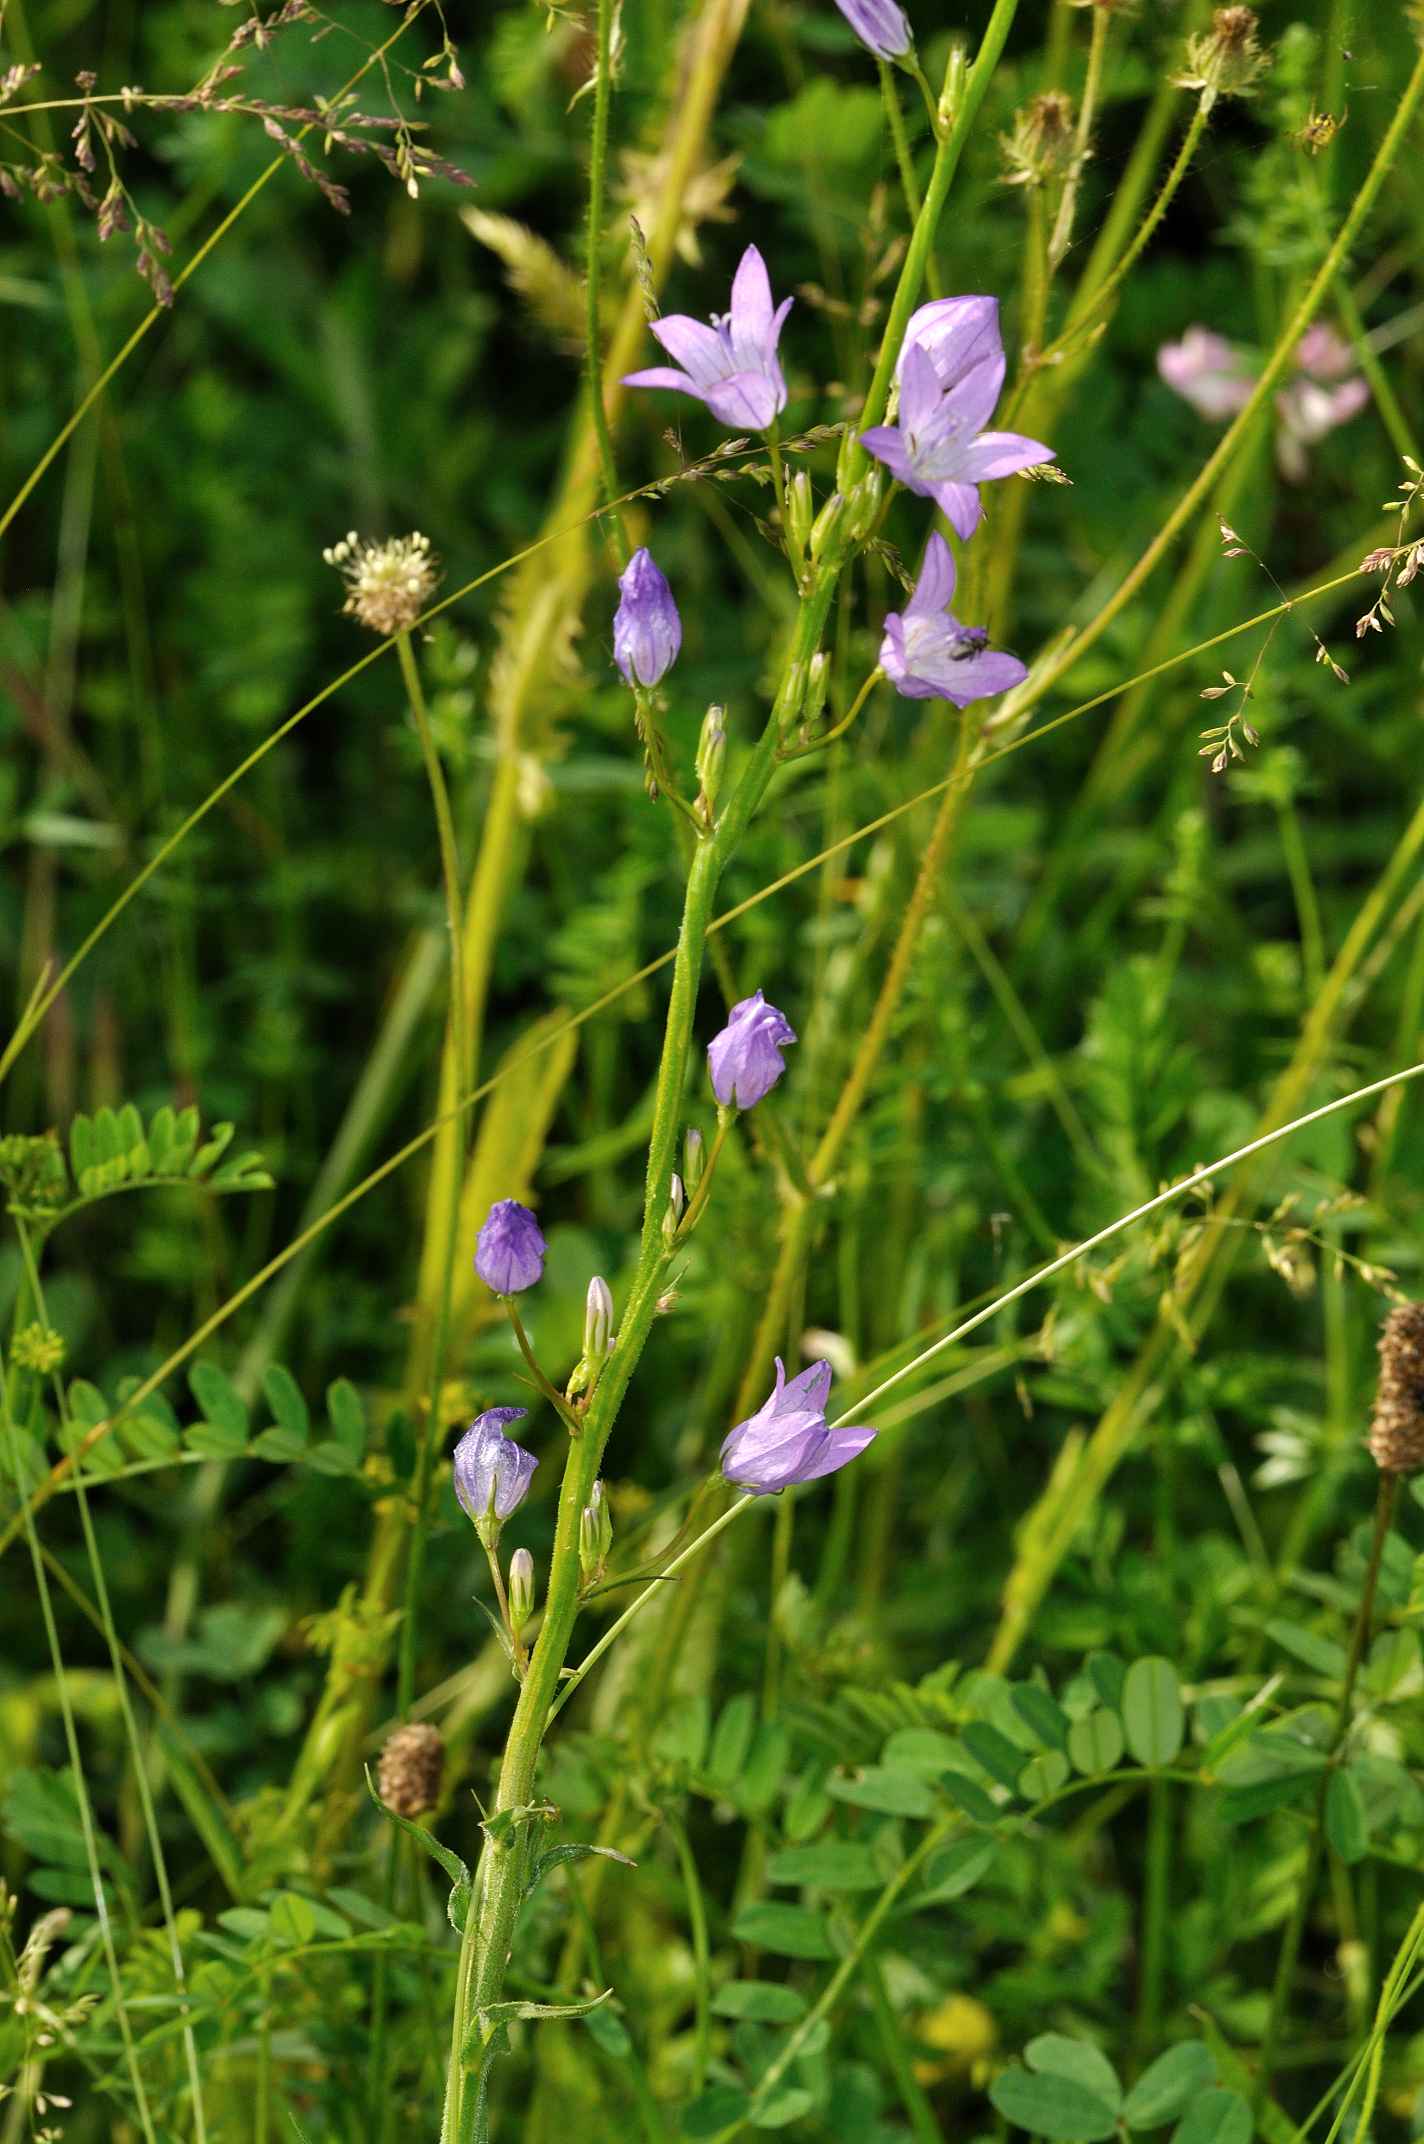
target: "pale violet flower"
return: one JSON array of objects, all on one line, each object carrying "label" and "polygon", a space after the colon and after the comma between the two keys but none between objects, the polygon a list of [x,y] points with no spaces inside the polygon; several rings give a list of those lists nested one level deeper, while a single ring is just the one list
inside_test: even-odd
[{"label": "pale violet flower", "polygon": [[1157,354],[1158,371],[1164,382],[1208,420],[1222,421],[1236,414],[1249,398],[1253,383],[1253,369],[1247,353],[1213,331],[1198,325],[1190,327],[1179,342],[1162,345]]},{"label": "pale violet flower", "polygon": [[634,552],[619,580],[620,600],[613,622],[613,647],[615,662],[629,686],[653,687],[661,680],[678,655],[682,638],[681,620],[669,584],[645,546]]},{"label": "pale violet flower", "polygon": [[1028,675],[1024,664],[1009,654],[988,648],[985,630],[965,627],[948,613],[956,583],[956,567],[946,540],[937,533],[930,535],[918,582],[902,613],[887,615],[879,658],[881,667],[902,696],[913,698],[943,698],[960,707],[1010,689]]},{"label": "pale violet flower", "polygon": [[[938,355],[919,340],[905,350],[901,369],[899,423],[874,427],[861,435],[862,444],[911,491],[933,498],[962,539],[972,536],[983,514],[978,485],[1054,459],[1053,449],[1022,435],[985,430],[1003,383],[1003,358],[990,347],[973,359],[959,354],[984,343],[982,319],[967,319],[943,338]],[[954,380],[946,391],[941,379],[942,369]]]},{"label": "pale violet flower", "polygon": [[653,367],[624,376],[625,385],[668,388],[701,400],[721,422],[735,429],[766,430],[787,403],[787,387],[776,353],[783,322],[793,302],[789,297],[773,310],[769,278],[760,251],[753,245],[745,250],[732,285],[730,312],[705,323],[684,315],[670,315],[651,323],[652,333],[679,367]]},{"label": "pale violet flower", "polygon": [[877,57],[889,61],[902,57],[913,48],[913,33],[904,11],[892,0],[836,0],[836,5],[862,43]]},{"label": "pale violet flower", "polygon": [[775,1389],[757,1413],[731,1430],[720,1449],[721,1469],[727,1481],[754,1494],[768,1494],[833,1473],[864,1451],[878,1433],[871,1427],[847,1425],[832,1429],[826,1424],[826,1406],[833,1377],[829,1361],[819,1361],[787,1383],[782,1360],[776,1359]]},{"label": "pale violet flower", "polygon": [[456,1496],[487,1547],[494,1547],[503,1524],[524,1499],[538,1462],[533,1455],[504,1434],[505,1426],[527,1415],[524,1408],[499,1407],[482,1412],[460,1439],[451,1462]]}]

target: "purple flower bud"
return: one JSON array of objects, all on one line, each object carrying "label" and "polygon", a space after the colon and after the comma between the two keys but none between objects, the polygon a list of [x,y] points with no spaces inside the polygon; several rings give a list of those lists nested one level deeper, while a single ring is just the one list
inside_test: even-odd
[{"label": "purple flower bud", "polygon": [[547,1245],[533,1214],[516,1200],[501,1200],[491,1208],[478,1236],[474,1261],[476,1272],[496,1294],[509,1295],[526,1289],[541,1280]]},{"label": "purple flower bud", "polygon": [[618,582],[621,598],[613,622],[614,659],[628,685],[651,688],[661,680],[678,655],[682,636],[680,617],[668,583],[645,546],[634,553]]},{"label": "purple flower bud", "polygon": [[864,45],[879,58],[889,60],[900,58],[912,48],[914,40],[909,21],[895,0],[835,0],[840,11]]},{"label": "purple flower bud", "polygon": [[732,1007],[727,1026],[710,1042],[707,1059],[714,1093],[719,1103],[745,1109],[752,1107],[770,1091],[786,1069],[780,1048],[797,1041],[797,1036],[782,1013],[766,1001],[760,990]]},{"label": "purple flower bud", "polygon": [[527,1409],[502,1407],[487,1410],[474,1421],[458,1443],[451,1462],[456,1496],[487,1547],[494,1547],[503,1523],[523,1501],[538,1460],[502,1432],[505,1425],[526,1417]]},{"label": "purple flower bud", "polygon": [[846,1425],[831,1429],[824,1418],[832,1379],[831,1365],[822,1359],[787,1384],[782,1360],[776,1359],[776,1387],[757,1414],[733,1428],[721,1447],[721,1469],[727,1481],[754,1494],[770,1494],[835,1472],[863,1451],[878,1433],[871,1427]]}]

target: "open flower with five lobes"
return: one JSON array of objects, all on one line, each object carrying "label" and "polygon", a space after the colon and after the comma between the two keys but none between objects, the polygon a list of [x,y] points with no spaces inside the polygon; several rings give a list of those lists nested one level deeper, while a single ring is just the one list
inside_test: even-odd
[{"label": "open flower with five lobes", "polygon": [[[982,326],[968,322],[942,337],[938,353],[921,340],[907,345],[902,357],[898,424],[873,427],[861,435],[861,442],[908,490],[933,498],[962,539],[972,536],[983,514],[978,485],[1054,459],[1053,449],[1020,434],[986,430],[1004,379],[1002,350],[965,362],[970,334],[982,341]],[[954,383],[945,390],[940,371],[952,373]]]},{"label": "open flower with five lobes", "polygon": [[735,1427],[723,1442],[720,1458],[723,1475],[732,1484],[756,1494],[768,1494],[833,1473],[860,1454],[878,1434],[872,1427],[846,1425],[831,1429],[824,1418],[833,1375],[829,1362],[821,1359],[788,1383],[781,1358],[777,1358],[775,1389],[755,1415]]},{"label": "open flower with five lobes", "polygon": [[949,545],[937,532],[930,536],[917,584],[902,613],[886,616],[879,664],[901,695],[910,698],[943,698],[960,707],[1011,689],[1027,676],[1026,666],[1012,655],[988,648],[986,631],[961,625],[947,610],[956,586],[956,568]]},{"label": "open flower with five lobes", "polygon": [[669,388],[701,400],[721,422],[737,430],[766,430],[787,403],[787,387],[776,353],[781,327],[793,301],[790,297],[773,309],[768,273],[760,251],[753,245],[745,250],[732,284],[730,313],[712,317],[710,324],[682,315],[669,315],[651,323],[652,332],[676,365],[653,367],[624,376],[624,385]]}]

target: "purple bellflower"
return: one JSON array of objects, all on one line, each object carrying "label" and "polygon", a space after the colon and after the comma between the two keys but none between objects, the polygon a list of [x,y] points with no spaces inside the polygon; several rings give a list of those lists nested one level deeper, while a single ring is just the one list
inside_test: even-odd
[{"label": "purple bellflower", "polygon": [[727,1024],[708,1046],[708,1064],[713,1090],[719,1104],[744,1109],[752,1107],[768,1093],[786,1070],[781,1047],[797,1042],[797,1036],[781,1012],[765,1000],[761,990],[733,1005]]},{"label": "purple bellflower", "polygon": [[895,0],[836,0],[836,4],[858,38],[876,57],[889,61],[903,57],[913,46],[913,34],[908,19]]},{"label": "purple bellflower", "polygon": [[831,1365],[822,1359],[787,1383],[782,1361],[777,1358],[775,1389],[759,1411],[730,1431],[721,1448],[721,1469],[727,1481],[754,1494],[768,1494],[833,1473],[864,1451],[877,1435],[875,1428],[848,1425],[831,1429],[824,1416],[832,1379]]},{"label": "purple bellflower", "polygon": [[487,1548],[494,1548],[502,1525],[524,1499],[538,1459],[503,1433],[505,1425],[526,1417],[525,1408],[496,1407],[481,1414],[460,1439],[453,1456],[452,1471],[456,1496]]},{"label": "purple bellflower", "polygon": [[919,341],[905,351],[901,375],[899,424],[876,426],[861,435],[861,443],[911,491],[933,498],[962,539],[972,536],[983,514],[978,485],[1055,458],[1050,447],[1022,435],[984,430],[1002,385],[1002,356],[988,355],[961,371],[948,391],[943,389],[936,357]]},{"label": "purple bellflower", "polygon": [[960,707],[1008,690],[1027,675],[1026,666],[1008,653],[989,649],[984,629],[964,627],[948,612],[956,584],[956,569],[950,547],[937,532],[930,536],[917,584],[902,613],[887,615],[879,662],[901,696],[912,698],[943,698]]},{"label": "purple bellflower", "polygon": [[624,385],[670,388],[702,401],[724,425],[740,430],[766,430],[787,403],[787,387],[776,353],[782,325],[793,301],[789,297],[773,310],[769,278],[761,253],[753,244],[745,250],[732,285],[730,314],[712,317],[710,325],[683,315],[670,315],[651,323],[653,334],[675,361],[675,367],[653,367],[624,376]]},{"label": "purple bellflower", "polygon": [[494,1203],[478,1235],[474,1261],[476,1272],[496,1294],[508,1295],[527,1289],[541,1279],[547,1245],[533,1214],[519,1202],[507,1199]]},{"label": "purple bellflower", "polygon": [[618,582],[621,598],[613,620],[613,648],[615,661],[628,685],[649,688],[658,684],[679,654],[682,636],[681,620],[669,584],[645,546],[635,551]]},{"label": "purple bellflower", "polygon": [[993,388],[991,408],[1002,390],[1006,364],[999,324],[999,301],[990,295],[971,295],[932,301],[916,309],[907,323],[896,367],[896,382],[902,378],[905,363],[911,348],[922,347],[932,359],[941,388],[948,393],[981,363],[991,369],[984,384]]}]

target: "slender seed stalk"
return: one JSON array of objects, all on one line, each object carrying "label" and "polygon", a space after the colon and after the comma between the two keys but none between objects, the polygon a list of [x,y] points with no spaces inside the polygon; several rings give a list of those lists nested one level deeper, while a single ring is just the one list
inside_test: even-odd
[{"label": "slender seed stalk", "polygon": [[1089,156],[1093,127],[1101,86],[1110,20],[1108,8],[1096,7],[1092,10],[1092,24],[1087,72],[1075,130],[1073,157],[1047,250],[1048,269],[1055,272],[1069,250],[1078,194],[1083,171]]}]

